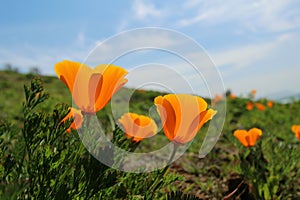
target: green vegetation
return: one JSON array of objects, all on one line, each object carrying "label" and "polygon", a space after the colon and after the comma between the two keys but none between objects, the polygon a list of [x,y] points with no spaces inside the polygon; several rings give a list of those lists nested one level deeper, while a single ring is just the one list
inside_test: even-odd
[{"label": "green vegetation", "polygon": [[[198,153],[209,124],[205,125],[200,131],[185,154],[170,166],[166,173],[162,169],[149,173],[127,173],[118,171],[104,165],[91,156],[84,147],[76,131],[68,135],[65,131],[71,122],[60,123],[69,110],[67,105],[72,105],[71,95],[64,84],[55,77],[44,76],[39,79],[31,80],[35,76],[31,74],[24,75],[11,71],[0,71],[0,87],[1,91],[0,102],[1,111],[0,116],[0,199],[140,199],[223,199],[227,194],[230,199],[300,199],[300,170],[299,142],[291,130],[292,125],[300,123],[300,101],[287,104],[274,103],[273,107],[261,111],[255,108],[249,112],[246,108],[247,102],[254,100],[246,98],[227,98],[227,114],[222,134],[212,151],[204,158],[199,158]],[[113,140],[119,147],[138,152],[146,152],[164,146],[168,141],[161,130],[155,137],[143,140],[138,144],[133,144],[112,121],[110,103],[97,114],[107,134],[112,134]],[[151,91],[144,91],[136,90],[130,100],[130,111],[147,115],[153,104],[153,99],[162,93]],[[234,129],[249,129],[255,127],[260,128],[264,133],[253,148],[247,148],[241,145],[233,135]],[[121,99],[123,92],[127,92],[131,89],[122,88],[118,94]],[[266,105],[268,100],[262,98],[259,102]]]}]

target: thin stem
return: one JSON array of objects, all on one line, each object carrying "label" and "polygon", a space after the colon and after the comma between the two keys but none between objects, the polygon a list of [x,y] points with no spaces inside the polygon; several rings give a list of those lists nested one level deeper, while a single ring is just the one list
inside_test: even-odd
[{"label": "thin stem", "polygon": [[244,180],[242,180],[236,188],[237,189],[235,189],[229,194],[224,197],[224,200],[229,200],[238,190],[242,185],[244,182]]},{"label": "thin stem", "polygon": [[[169,165],[172,161],[173,160],[177,150],[179,146],[177,145],[179,144],[173,143],[173,150],[171,155],[167,163],[162,172],[162,173],[159,174],[156,178],[152,185],[149,187],[148,191],[151,191],[151,193],[154,188],[155,190],[161,178],[163,178],[167,171],[169,167]],[[153,192],[152,195],[153,197]]]},{"label": "thin stem", "polygon": [[166,166],[165,167],[163,171],[163,175],[164,175],[169,167],[169,166],[174,158],[175,155],[179,146],[178,144],[174,143],[173,144],[173,150],[171,155],[168,161]]}]

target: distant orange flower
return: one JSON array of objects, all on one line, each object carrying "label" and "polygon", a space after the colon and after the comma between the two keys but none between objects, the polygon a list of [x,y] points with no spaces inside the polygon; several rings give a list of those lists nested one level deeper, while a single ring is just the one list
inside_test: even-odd
[{"label": "distant orange flower", "polygon": [[120,67],[112,65],[113,64],[107,65],[103,64],[98,66],[94,69],[92,69],[86,65],[82,64],[78,62],[74,62],[65,60],[65,61],[60,62],[55,65],[55,70],[57,74],[60,79],[69,89],[72,94],[73,99],[78,108],[84,113],[93,114],[102,109],[108,102],[111,98],[127,81],[124,77],[127,73],[127,71]]},{"label": "distant orange flower", "polygon": [[273,107],[273,101],[269,101],[268,100],[267,105],[269,108]]},{"label": "distant orange flower", "polygon": [[73,118],[73,121],[70,126],[67,130],[68,133],[72,132],[71,131],[71,129],[76,130],[80,128],[81,128],[84,118],[83,120],[83,114],[82,116],[81,111],[74,108],[69,108],[70,110],[68,114],[63,118],[62,122],[66,122],[65,121],[70,119]]},{"label": "distant orange flower", "polygon": [[293,125],[291,129],[294,133],[298,140],[300,141],[300,125]]},{"label": "distant orange flower", "polygon": [[256,103],[255,106],[256,104],[256,108],[260,111],[264,111],[265,110],[265,106],[264,105],[260,103]]},{"label": "distant orange flower", "polygon": [[252,91],[251,89],[251,97],[254,98],[257,92],[254,88]]},{"label": "distant orange flower", "polygon": [[123,127],[126,134],[126,137],[131,138],[133,138],[133,141],[138,142],[145,138],[151,137],[157,133],[157,126],[153,119],[149,117],[143,115],[139,115],[134,113],[125,113],[118,121]]},{"label": "distant orange flower", "polygon": [[237,98],[236,97],[234,94],[230,94],[230,98],[233,99]]},{"label": "distant orange flower", "polygon": [[223,96],[217,94],[216,96],[215,94],[215,97],[212,103],[212,106],[215,106],[216,104],[224,99]]},{"label": "distant orange flower", "polygon": [[246,109],[248,110],[252,110],[253,108],[253,103],[251,102],[247,102]]},{"label": "distant orange flower", "polygon": [[262,130],[261,130],[257,128],[253,128],[248,131],[244,130],[238,130],[234,131],[234,136],[239,140],[242,145],[246,147],[250,147],[254,146],[257,140],[262,134]]},{"label": "distant orange flower", "polygon": [[138,90],[139,93],[143,93],[147,92],[143,89]]},{"label": "distant orange flower", "polygon": [[163,124],[163,129],[166,136],[169,140],[178,144],[183,144],[188,142],[192,140],[200,129],[207,121],[211,120],[216,113],[217,112],[209,108],[207,111],[207,104],[204,99],[200,98],[201,97],[185,94],[170,94],[163,96],[159,96],[154,99],[154,101]]}]

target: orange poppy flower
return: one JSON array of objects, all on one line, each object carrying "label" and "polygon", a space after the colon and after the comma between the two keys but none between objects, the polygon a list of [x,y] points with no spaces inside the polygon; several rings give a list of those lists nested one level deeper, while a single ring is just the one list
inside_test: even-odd
[{"label": "orange poppy flower", "polygon": [[147,92],[143,89],[138,90],[139,93],[143,93]]},{"label": "orange poppy flower", "polygon": [[251,89],[251,97],[254,98],[257,92],[254,88],[252,91]]},{"label": "orange poppy flower", "polygon": [[255,106],[256,104],[256,108],[260,111],[264,111],[265,110],[265,106],[264,105],[260,103],[256,103]]},{"label": "orange poppy flower", "polygon": [[240,141],[242,145],[246,147],[250,147],[254,146],[257,140],[262,134],[262,130],[261,130],[257,128],[253,128],[248,131],[244,130],[238,130],[234,131],[234,136]]},{"label": "orange poppy flower", "polygon": [[273,101],[269,101],[268,100],[267,105],[269,108],[273,107]]},{"label": "orange poppy flower", "polygon": [[251,102],[247,102],[246,109],[248,110],[252,110],[253,108],[253,103]]},{"label": "orange poppy flower", "polygon": [[233,99],[237,98],[236,97],[234,94],[230,94],[230,98]]},{"label": "orange poppy flower", "polygon": [[125,69],[111,64],[109,65],[102,64],[93,69],[85,65],[78,62],[74,62],[65,60],[65,61],[60,62],[55,65],[55,70],[60,80],[66,84],[72,94],[73,99],[78,108],[84,113],[93,114],[102,109],[108,102],[111,98],[128,80],[123,77],[128,73]]},{"label": "orange poppy flower", "polygon": [[292,128],[291,128],[298,140],[300,141],[300,125],[293,125]]},{"label": "orange poppy flower", "polygon": [[157,126],[153,119],[149,117],[143,115],[139,115],[134,113],[125,113],[118,121],[123,127],[127,138],[133,138],[133,141],[138,142],[145,138],[151,137],[157,133]]},{"label": "orange poppy flower", "polygon": [[69,108],[70,110],[68,114],[63,118],[62,122],[66,122],[64,121],[68,120],[72,118],[74,119],[70,126],[67,130],[68,133],[72,132],[71,131],[71,129],[75,130],[79,129],[82,125],[84,119],[82,113],[81,115],[81,111],[74,108]]},{"label": "orange poppy flower", "polygon": [[223,96],[217,94],[216,96],[215,94],[215,97],[212,103],[212,106],[214,106],[219,102],[223,100]]},{"label": "orange poppy flower", "polygon": [[211,109],[207,110],[207,104],[204,99],[200,98],[201,97],[185,94],[168,94],[168,95],[156,97],[154,101],[163,124],[163,128],[164,132],[168,139],[175,143],[182,144],[186,143],[192,140],[203,125],[205,123],[209,120],[211,120],[216,113],[217,112]]}]

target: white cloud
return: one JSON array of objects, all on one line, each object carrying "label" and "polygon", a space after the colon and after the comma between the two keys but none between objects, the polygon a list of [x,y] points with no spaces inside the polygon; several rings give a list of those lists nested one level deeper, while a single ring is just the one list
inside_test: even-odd
[{"label": "white cloud", "polygon": [[159,90],[166,91],[172,93],[192,93],[192,89],[190,86],[189,80],[186,80],[186,77],[181,74],[178,70],[174,68],[174,66],[167,65],[160,63],[147,63],[140,65],[130,69],[127,77],[128,81],[127,85],[131,87],[137,88],[142,87],[142,88]]},{"label": "white cloud", "polygon": [[[289,91],[290,94],[299,94],[300,79],[298,78],[299,70],[300,65],[297,64],[293,66],[289,66],[289,69],[284,70],[272,70],[270,69],[268,73],[260,73],[258,68],[257,73],[241,78],[235,79],[226,82],[226,88],[232,89],[233,93],[240,95],[240,94],[244,95],[249,93],[251,89],[256,89],[258,93],[257,94],[258,97],[269,97],[269,96],[277,93],[278,94]],[[231,75],[234,76],[234,74]]]},{"label": "white cloud", "polygon": [[122,16],[116,28],[117,33],[118,32],[123,31],[129,28],[133,28],[145,26],[152,27],[165,27],[165,23],[168,22],[168,17],[170,17],[175,11],[170,8],[170,4],[167,2],[163,1],[159,1],[159,4],[157,1],[143,0],[133,0],[131,6],[131,10]]},{"label": "white cloud", "polygon": [[84,31],[80,31],[74,39],[72,43],[68,45],[64,45],[58,48],[54,47],[43,46],[28,44],[21,43],[16,46],[12,46],[0,47],[0,65],[8,63],[12,64],[14,66],[19,68],[21,72],[27,72],[32,67],[38,67],[43,74],[54,75],[54,65],[58,62],[64,60],[71,60],[81,62],[83,62],[86,56],[88,56],[89,52],[96,44],[96,42],[85,35]]},{"label": "white cloud", "polygon": [[143,20],[149,17],[160,17],[162,15],[162,11],[156,8],[155,5],[149,2],[147,2],[144,0],[134,0],[133,6],[132,7],[136,18],[140,20]]},{"label": "white cloud", "polygon": [[86,41],[86,37],[84,32],[82,31],[78,33],[76,40],[76,44],[78,44],[80,46],[84,46]]},{"label": "white cloud", "polygon": [[296,39],[297,37],[296,35],[288,34],[284,34],[271,41],[269,41],[256,44],[251,44],[234,48],[223,49],[220,51],[212,53],[212,58],[218,67],[222,68],[224,66],[230,66],[237,69],[248,67],[252,65],[257,62],[265,59],[274,53],[274,51],[279,51],[283,52],[282,46],[287,42],[290,42]]},{"label": "white cloud", "polygon": [[259,96],[266,96],[270,94],[286,90],[292,91],[296,93],[299,92],[298,84],[300,84],[300,80],[298,77],[300,66],[298,55],[300,42],[298,34],[283,34],[273,41],[237,47],[233,49],[224,50],[217,52],[211,54],[213,59],[219,68],[224,79],[226,88],[231,89],[237,94],[245,94],[254,88],[258,90],[260,94]]},{"label": "white cloud", "polygon": [[97,46],[92,50],[87,58],[87,64],[94,65],[97,63],[105,63],[112,62],[127,53],[132,52],[141,52],[146,49],[151,48],[169,49],[178,44],[179,41],[171,35],[166,31],[162,31],[162,29],[148,28],[143,29],[135,29],[137,30],[123,32],[108,39],[103,41],[99,42]]},{"label": "white cloud", "polygon": [[[168,30],[151,28],[147,28],[126,32],[104,41],[100,42],[98,46],[93,50],[85,62],[91,66],[101,63],[112,63],[124,67],[130,71],[131,77],[127,85],[137,87],[147,80],[169,87],[182,93],[199,93],[209,96],[209,92],[213,93],[222,91],[223,84],[219,77],[218,73],[214,67],[214,64],[204,50],[194,41],[179,33]],[[143,70],[133,71],[138,66],[143,66]],[[159,66],[163,68],[158,70]],[[210,88],[206,87],[208,83]]]},{"label": "white cloud", "polygon": [[81,49],[72,47],[56,48],[51,49],[46,47],[35,46],[23,45],[25,46],[19,45],[18,48],[10,47],[12,48],[0,48],[0,58],[1,62],[0,65],[3,64],[9,63],[18,68],[22,72],[27,72],[32,67],[38,67],[40,71],[44,74],[53,75],[54,73],[54,64],[65,59],[70,60],[79,61],[79,62],[83,60],[85,55],[87,55],[88,51]]},{"label": "white cloud", "polygon": [[232,0],[224,1],[217,0],[207,1],[199,1],[191,0],[185,3],[186,12],[195,13],[194,16],[190,16],[180,19],[178,23],[180,27],[190,26],[199,23],[203,23],[206,25],[216,25],[227,22],[233,22],[242,28],[254,31],[260,30],[273,31],[281,31],[295,28],[300,26],[300,12],[297,0],[280,0],[271,2],[266,0],[257,0],[249,2]]},{"label": "white cloud", "polygon": [[270,43],[256,44],[251,44],[246,46],[238,47],[233,49],[225,50],[222,51],[212,55],[212,57],[214,61],[218,67],[226,66],[230,66],[236,68],[241,68],[246,67],[254,63],[255,62],[265,58],[276,45],[275,43],[269,42]]},{"label": "white cloud", "polygon": [[203,0],[188,0],[184,2],[183,7],[186,8],[192,8],[196,6],[197,6],[203,2]]}]

